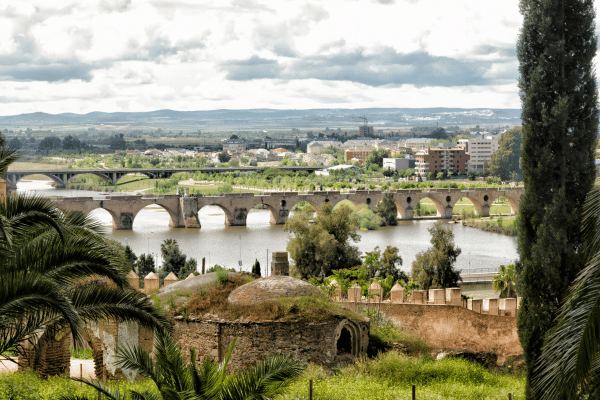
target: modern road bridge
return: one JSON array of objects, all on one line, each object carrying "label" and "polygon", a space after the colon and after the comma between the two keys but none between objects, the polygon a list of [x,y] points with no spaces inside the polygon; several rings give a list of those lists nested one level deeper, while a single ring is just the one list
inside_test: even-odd
[{"label": "modern road bridge", "polygon": [[[70,169],[48,170],[36,170],[8,171],[6,178],[9,187],[15,188],[18,181],[27,176],[34,175],[42,175],[46,176],[56,183],[57,187],[62,188],[75,176],[82,174],[92,174],[98,176],[114,185],[124,176],[130,174],[142,174],[152,179],[161,178],[170,178],[174,173],[185,172],[197,172],[214,173],[240,171],[250,172],[264,169],[264,167],[225,167],[221,168],[213,167],[198,167],[194,168],[145,168],[129,169],[125,168],[119,169]],[[276,168],[285,171],[301,171],[311,172],[325,168],[321,166],[285,166]]]}]

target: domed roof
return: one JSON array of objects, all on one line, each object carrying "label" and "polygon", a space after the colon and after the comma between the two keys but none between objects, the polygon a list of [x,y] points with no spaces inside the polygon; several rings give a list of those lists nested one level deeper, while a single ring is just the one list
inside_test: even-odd
[{"label": "domed roof", "polygon": [[325,294],[318,288],[304,281],[289,276],[277,275],[272,276],[255,280],[239,287],[232,291],[228,297],[228,301],[233,304],[244,305],[252,305],[284,297],[325,296]]}]

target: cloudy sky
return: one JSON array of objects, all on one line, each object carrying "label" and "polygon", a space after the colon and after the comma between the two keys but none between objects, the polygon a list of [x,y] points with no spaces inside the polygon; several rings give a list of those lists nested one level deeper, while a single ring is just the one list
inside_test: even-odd
[{"label": "cloudy sky", "polygon": [[403,107],[461,107],[520,108],[517,85],[518,69],[515,46],[522,20],[518,10],[518,0],[143,0],[3,0],[0,8],[0,116],[32,112],[148,111],[160,109],[193,110],[265,108],[289,109],[318,108]]}]

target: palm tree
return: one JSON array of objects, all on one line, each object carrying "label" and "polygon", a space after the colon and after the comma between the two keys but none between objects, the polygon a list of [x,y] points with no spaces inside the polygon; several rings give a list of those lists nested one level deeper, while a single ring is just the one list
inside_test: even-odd
[{"label": "palm tree", "polygon": [[565,399],[598,398],[600,394],[600,382],[599,378],[600,334],[600,191],[595,187],[588,195],[584,210],[583,229],[585,241],[584,255],[588,258],[586,268],[579,274],[559,312],[555,325],[547,336],[543,350],[535,369],[532,381],[533,396],[537,399]]},{"label": "palm tree", "polygon": [[516,298],[517,294],[515,288],[516,274],[515,265],[511,264],[507,266],[500,264],[498,272],[493,278],[492,282],[492,286],[495,292],[500,292],[500,298]]},{"label": "palm tree", "polygon": [[[119,349],[117,355],[117,363],[120,368],[132,370],[143,376],[152,380],[156,385],[159,393],[149,391],[139,392],[131,391],[130,396],[110,389],[99,381],[75,379],[95,388],[111,400],[124,400],[128,398],[139,400],[213,400],[269,399],[279,394],[283,393],[293,379],[299,376],[305,368],[303,363],[281,355],[269,357],[259,362],[252,368],[242,370],[232,375],[226,375],[226,368],[235,345],[234,339],[223,362],[217,363],[207,356],[198,367],[194,349],[190,353],[190,361],[186,362],[181,349],[170,335],[160,333],[155,336],[153,357],[137,347],[124,347]],[[85,400],[85,398],[71,395],[64,395],[59,400]]]},{"label": "palm tree", "polygon": [[[35,342],[44,331],[69,329],[78,344],[81,340],[81,330],[85,323],[102,319],[115,319],[119,321],[135,321],[146,327],[171,331],[171,325],[162,314],[154,310],[152,303],[146,296],[130,288],[126,276],[128,270],[123,252],[118,245],[102,236],[98,223],[88,217],[59,210],[53,201],[37,196],[9,194],[0,204],[0,354],[10,350],[23,351],[21,345],[28,340]],[[10,163],[16,159],[15,152],[0,148],[0,176],[5,173]]]}]

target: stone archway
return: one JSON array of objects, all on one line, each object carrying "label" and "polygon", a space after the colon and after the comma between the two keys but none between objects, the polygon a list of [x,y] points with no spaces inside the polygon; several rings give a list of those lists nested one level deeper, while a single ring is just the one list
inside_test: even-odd
[{"label": "stone archway", "polygon": [[335,347],[334,352],[336,355],[336,362],[350,361],[362,354],[366,354],[366,347],[368,343],[368,334],[365,343],[364,334],[357,323],[351,320],[345,319],[338,324],[335,331],[334,342]]}]

